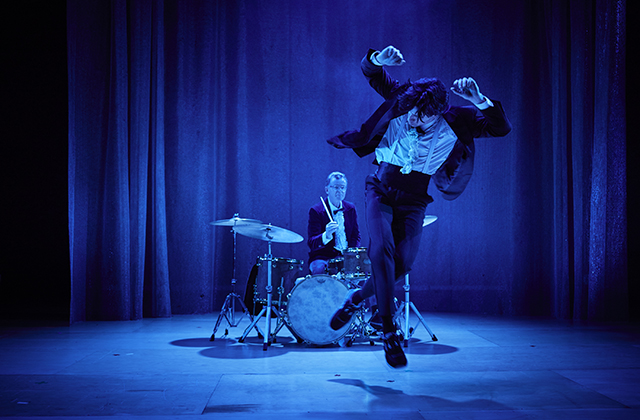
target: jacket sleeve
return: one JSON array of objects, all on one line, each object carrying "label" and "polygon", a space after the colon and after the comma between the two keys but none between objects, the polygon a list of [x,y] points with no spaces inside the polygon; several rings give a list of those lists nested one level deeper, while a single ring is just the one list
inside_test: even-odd
[{"label": "jacket sleeve", "polygon": [[388,99],[392,97],[400,86],[400,84],[398,80],[392,78],[385,69],[384,67],[374,65],[370,60],[371,55],[378,51],[370,49],[362,60],[361,63],[361,68],[364,75],[367,79],[371,87],[375,89],[384,99]]},{"label": "jacket sleeve", "polygon": [[477,108],[473,107],[475,118],[473,118],[472,137],[476,138],[487,137],[500,137],[505,136],[511,131],[512,126],[504,111],[504,110],[500,102],[496,100],[492,100],[494,106],[488,108],[480,111],[480,115],[478,115]]},{"label": "jacket sleeve", "polygon": [[[370,50],[362,60],[361,66],[363,73],[373,88],[386,99],[368,119],[360,126],[359,130],[353,130],[342,133],[327,140],[329,144],[339,149],[346,148],[352,148],[358,156],[363,157],[373,152],[377,146],[391,118],[399,115],[397,111],[397,96],[407,88],[408,84],[400,85],[397,80],[392,79],[383,67],[376,66],[370,62],[369,58],[375,50]],[[392,114],[390,117],[388,113]]]},{"label": "jacket sleeve", "polygon": [[[350,148],[355,149],[365,147],[370,141],[373,132],[377,126],[379,121],[383,118],[384,114],[390,111],[395,102],[393,101],[385,101],[361,126],[359,130],[353,130],[342,133],[327,140],[329,144],[337,148]],[[355,152],[361,157],[373,151],[377,145],[377,142],[371,149],[364,153]]]},{"label": "jacket sleeve", "polygon": [[475,106],[453,107],[444,115],[458,137],[453,149],[446,160],[437,171],[433,174],[431,179],[446,200],[452,200],[458,197],[465,189],[473,173],[475,148],[474,138],[487,137],[498,137],[507,135],[511,130],[511,124],[505,114],[500,102],[492,100],[494,106],[480,111]]},{"label": "jacket sleeve", "polygon": [[309,211],[308,232],[308,245],[310,250],[314,251],[318,250],[327,246],[333,246],[332,244],[335,240],[333,239],[326,245],[323,243],[322,236],[325,230],[326,224],[321,214],[318,213],[315,208],[312,207]]}]

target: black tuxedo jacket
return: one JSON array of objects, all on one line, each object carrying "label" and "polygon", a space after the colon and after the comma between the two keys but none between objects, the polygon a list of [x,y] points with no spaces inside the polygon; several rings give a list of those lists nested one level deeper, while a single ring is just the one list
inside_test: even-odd
[{"label": "black tuxedo jacket", "polygon": [[[335,237],[325,245],[322,240],[322,236],[329,221],[329,218],[322,203],[319,202],[309,209],[308,231],[309,262],[319,259],[328,260],[341,255],[335,248]],[[348,247],[359,247],[361,238],[357,221],[357,213],[354,204],[343,200],[342,203],[344,209],[345,231]]]},{"label": "black tuxedo jacket", "polygon": [[[449,106],[443,116],[458,138],[450,155],[432,177],[436,186],[446,200],[456,199],[464,190],[472,174],[475,149],[474,138],[506,136],[511,130],[511,125],[499,101],[492,100],[494,106],[481,111],[476,106]],[[374,50],[370,50],[361,62],[362,70],[370,85],[386,100],[361,126],[359,130],[347,131],[326,141],[337,148],[351,148],[361,157],[368,155],[376,149],[388,127],[390,121],[405,113],[399,110],[398,96],[409,87],[410,83],[402,84],[390,76],[384,68],[371,63],[370,58]]]}]

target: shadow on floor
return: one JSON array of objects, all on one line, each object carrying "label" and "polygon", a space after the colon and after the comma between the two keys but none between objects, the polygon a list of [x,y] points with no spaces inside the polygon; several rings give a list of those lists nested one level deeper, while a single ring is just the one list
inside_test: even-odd
[{"label": "shadow on floor", "polygon": [[[383,386],[370,385],[359,379],[339,379],[330,379],[328,381],[362,389],[375,398],[367,402],[369,411],[386,411],[390,409],[406,409],[414,407],[419,407],[423,408],[428,407],[433,410],[440,410],[445,409],[455,411],[480,410],[509,410],[512,408],[498,402],[487,399],[478,398],[465,401],[455,401],[438,397],[426,395],[413,395],[407,394],[401,390]],[[392,379],[387,382],[393,382]]]},{"label": "shadow on floor", "polygon": [[[199,353],[206,357],[226,359],[254,358],[260,355],[264,357],[272,357],[281,356],[291,352],[325,352],[348,351],[358,352],[370,350],[372,346],[366,341],[356,343],[349,347],[336,345],[317,346],[299,343],[293,337],[277,337],[277,342],[269,346],[267,351],[263,351],[263,340],[258,337],[247,337],[243,343],[231,338],[223,338],[211,341],[207,338],[192,338],[173,341],[169,344],[181,347],[206,348]],[[405,351],[411,354],[418,354],[433,355],[454,353],[459,350],[455,347],[436,343],[429,341],[423,341],[416,339],[411,339],[408,347]],[[381,343],[373,343],[378,347]]]}]

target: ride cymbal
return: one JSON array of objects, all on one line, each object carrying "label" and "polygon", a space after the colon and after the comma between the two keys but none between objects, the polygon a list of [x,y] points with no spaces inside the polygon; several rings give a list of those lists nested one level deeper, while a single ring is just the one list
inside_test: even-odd
[{"label": "ride cymbal", "polygon": [[295,243],[300,242],[304,239],[302,236],[292,231],[269,224],[264,224],[262,225],[248,225],[238,226],[236,230],[241,235],[265,241],[280,243]]}]

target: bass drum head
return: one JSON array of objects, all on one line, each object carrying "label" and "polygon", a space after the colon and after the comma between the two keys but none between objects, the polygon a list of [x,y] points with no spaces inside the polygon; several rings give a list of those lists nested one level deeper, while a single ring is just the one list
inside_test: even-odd
[{"label": "bass drum head", "polygon": [[322,345],[337,343],[350,329],[353,320],[338,331],[332,330],[329,324],[333,313],[341,306],[348,291],[348,287],[340,280],[332,276],[324,275],[314,275],[307,277],[295,286],[290,295],[287,304],[287,316],[292,330],[302,339],[309,344]]}]

